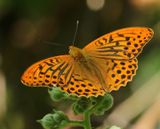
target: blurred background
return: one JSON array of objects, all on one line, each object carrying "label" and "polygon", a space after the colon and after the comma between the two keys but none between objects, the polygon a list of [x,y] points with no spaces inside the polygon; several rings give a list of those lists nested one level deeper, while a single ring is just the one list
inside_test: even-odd
[{"label": "blurred background", "polygon": [[[68,53],[68,46],[72,44],[73,37],[76,25],[76,20],[80,21],[76,42],[76,46],[81,48],[96,38],[111,31],[125,27],[142,26],[150,27],[154,30],[155,34],[153,38],[145,48],[138,58],[139,60],[139,68],[132,82],[128,83],[127,87],[122,88],[118,91],[111,93],[114,97],[114,107],[102,117],[93,117],[92,121],[94,128],[102,129],[108,125],[116,125],[124,128],[133,129],[160,129],[160,44],[160,0],[80,0],[13,0],[0,0],[0,129],[42,129],[41,125],[35,121],[41,118],[46,114],[52,111],[53,107],[64,107],[63,103],[55,103],[51,101],[46,88],[29,88],[22,85],[20,81],[20,77],[26,68],[37,61],[52,56]],[[44,42],[55,42],[65,46],[49,45]],[[71,115],[69,110],[67,115]]]}]

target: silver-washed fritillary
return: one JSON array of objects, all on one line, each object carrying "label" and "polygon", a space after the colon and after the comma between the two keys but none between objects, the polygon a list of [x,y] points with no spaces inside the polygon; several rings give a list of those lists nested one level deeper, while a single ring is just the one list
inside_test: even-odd
[{"label": "silver-washed fritillary", "polygon": [[29,67],[24,73],[21,78],[22,84],[32,87],[55,87],[53,86],[59,87],[65,92],[79,96],[84,96],[86,97],[103,95],[107,92],[110,92],[114,90],[118,90],[121,86],[125,86],[129,80],[130,82],[136,73],[138,66],[137,56],[141,53],[143,48],[153,36],[153,32],[152,29],[145,27],[134,27],[128,28],[120,29],[104,35],[90,43],[82,49],[72,46],[69,47],[69,55],[63,55],[51,57],[38,62]]}]

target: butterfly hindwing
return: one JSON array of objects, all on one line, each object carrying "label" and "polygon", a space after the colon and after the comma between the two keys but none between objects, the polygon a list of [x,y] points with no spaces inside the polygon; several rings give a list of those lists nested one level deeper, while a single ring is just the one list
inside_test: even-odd
[{"label": "butterfly hindwing", "polygon": [[96,96],[100,96],[98,95],[103,96],[105,94],[105,90],[103,89],[101,85],[95,84],[93,83],[89,80],[81,77],[79,74],[76,73],[75,72],[71,78],[71,81],[70,82],[66,87],[62,87],[62,90],[69,94],[75,95],[80,97],[83,96],[87,97]]},{"label": "butterfly hindwing", "polygon": [[108,34],[104,35],[90,43],[86,46],[85,45],[84,50],[90,54],[90,56],[93,56],[98,58],[107,59],[108,59],[127,60],[132,59],[137,56],[138,56],[147,42],[152,38],[153,34],[153,33],[152,29],[144,27],[135,27],[131,28],[128,28],[120,29],[116,31],[114,31]]},{"label": "butterfly hindwing", "polygon": [[134,75],[136,75],[136,71],[138,68],[138,62],[136,58],[128,61],[113,60],[110,60],[106,61],[108,65],[105,67],[109,67],[109,69],[110,70],[106,71],[106,75],[105,79],[108,80],[106,86],[107,91],[110,92],[114,90],[118,90],[121,86],[126,86],[127,82],[131,81]]}]

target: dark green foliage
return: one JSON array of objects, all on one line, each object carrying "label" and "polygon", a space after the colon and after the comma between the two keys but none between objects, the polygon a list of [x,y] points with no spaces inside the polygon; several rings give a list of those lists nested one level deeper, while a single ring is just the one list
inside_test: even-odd
[{"label": "dark green foliage", "polygon": [[82,98],[77,99],[77,101],[76,101],[72,104],[73,110],[75,114],[79,114],[83,113],[89,109],[91,105],[91,101],[88,99],[84,97],[80,97]]},{"label": "dark green foliage", "polygon": [[65,93],[61,92],[59,88],[52,88],[48,90],[50,96],[53,101],[59,101],[68,97],[69,96]]},{"label": "dark green foliage", "polygon": [[58,111],[54,110],[53,113],[46,114],[41,120],[38,120],[38,122],[40,122],[43,127],[43,128],[48,129],[58,129],[62,127],[67,123],[68,123],[68,118],[62,111]]},{"label": "dark green foliage", "polygon": [[66,99],[70,100],[73,102],[72,105],[73,112],[76,114],[83,114],[84,116],[84,120],[80,121],[69,120],[65,114],[61,111],[58,111],[54,109],[53,112],[46,115],[40,120],[39,121],[43,127],[43,128],[48,129],[57,129],[62,128],[70,124],[70,125],[75,126],[81,126],[85,128],[86,129],[91,129],[90,117],[92,114],[101,115],[102,115],[108,110],[112,107],[113,103],[113,99],[111,95],[110,94],[106,94],[103,96],[93,97],[85,98],[87,97],[82,97],[70,96],[63,92],[61,92],[58,88],[54,88],[50,90],[49,91],[50,96],[53,101],[58,101]]},{"label": "dark green foliage", "polygon": [[94,111],[94,114],[99,115],[103,115],[105,112],[106,111],[110,109],[112,107],[113,103],[113,97],[109,94],[104,95],[106,96],[97,97],[99,98],[95,98],[92,100],[96,99],[96,103],[97,101],[96,106],[96,107]]}]

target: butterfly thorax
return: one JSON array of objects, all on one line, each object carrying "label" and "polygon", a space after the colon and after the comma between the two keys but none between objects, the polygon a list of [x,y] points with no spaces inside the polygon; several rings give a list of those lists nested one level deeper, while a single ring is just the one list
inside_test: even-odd
[{"label": "butterfly thorax", "polygon": [[69,53],[71,56],[71,58],[72,56],[74,60],[77,61],[86,61],[85,57],[85,53],[84,50],[81,49],[74,46],[70,46],[69,49]]},{"label": "butterfly thorax", "polygon": [[73,58],[75,62],[76,70],[74,71],[78,71],[78,75],[79,73],[83,79],[87,79],[91,81],[92,83],[97,84],[98,84],[98,83],[102,85],[103,88],[106,85],[104,76],[103,75],[101,70],[99,69],[103,69],[99,67],[101,66],[96,64],[99,63],[99,62],[94,59],[95,58],[89,56],[84,50],[73,46],[71,46],[70,45],[69,50],[70,48],[69,53]]}]

